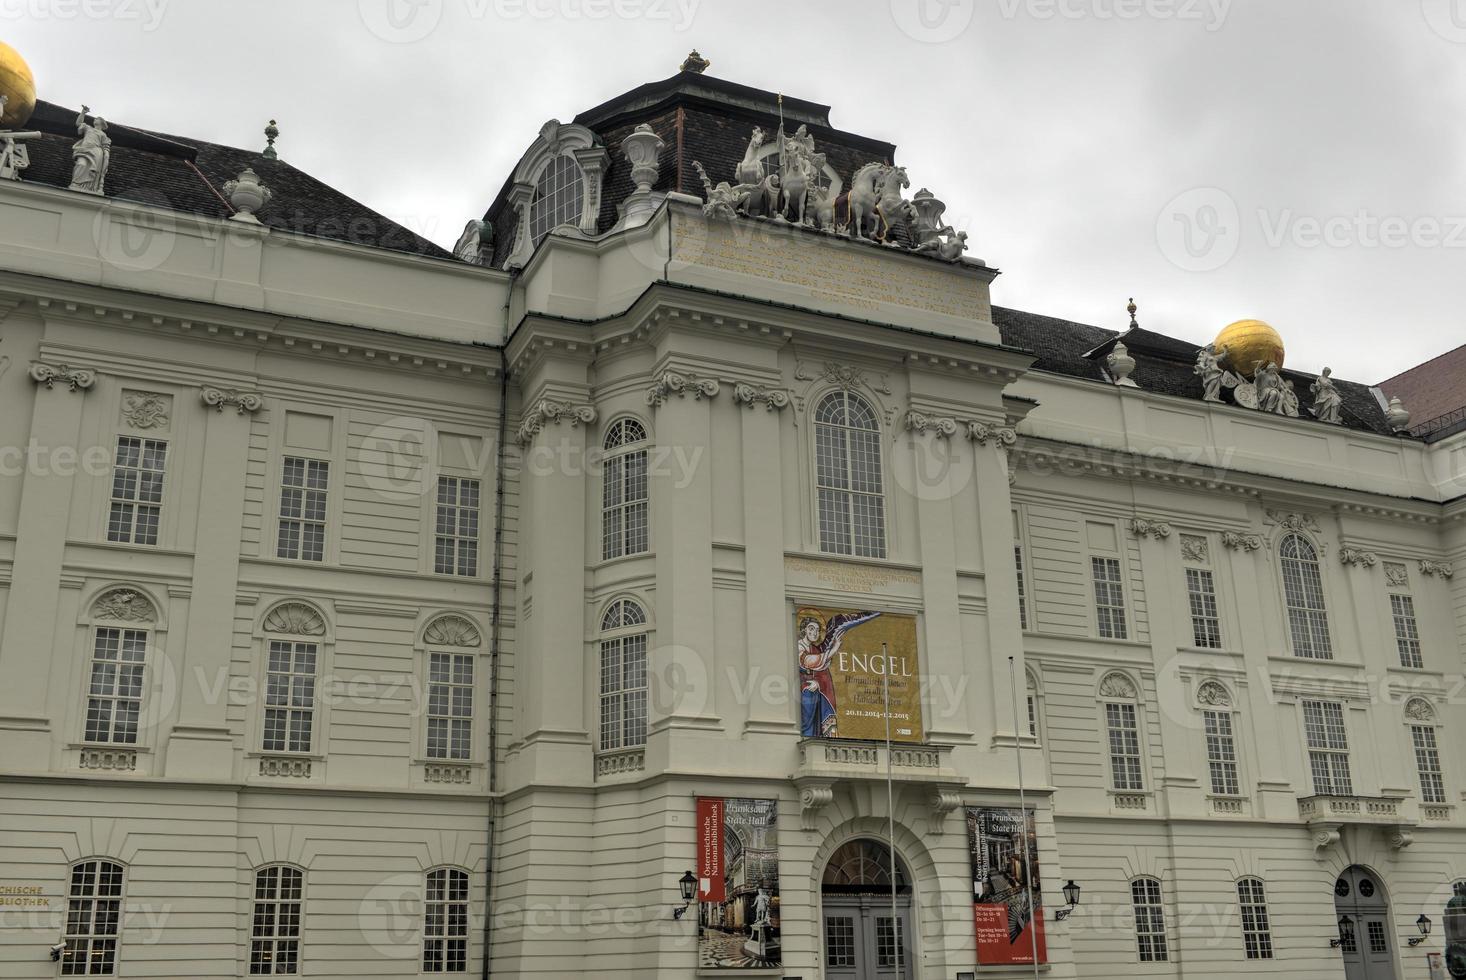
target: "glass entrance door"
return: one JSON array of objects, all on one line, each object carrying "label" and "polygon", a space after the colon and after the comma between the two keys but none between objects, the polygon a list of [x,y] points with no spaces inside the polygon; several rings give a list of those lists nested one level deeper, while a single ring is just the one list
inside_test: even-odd
[{"label": "glass entrance door", "polygon": [[895,980],[898,976],[907,980],[913,978],[909,938],[911,934],[911,913],[909,899],[899,895],[894,917],[887,897],[883,905],[880,896],[841,896],[825,895],[823,912],[825,961],[825,977],[829,980]]}]

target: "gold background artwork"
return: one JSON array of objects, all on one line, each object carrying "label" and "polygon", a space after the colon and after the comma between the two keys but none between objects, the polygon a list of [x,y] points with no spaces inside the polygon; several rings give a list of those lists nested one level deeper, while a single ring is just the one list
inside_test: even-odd
[{"label": "gold background artwork", "polygon": [[[837,727],[834,737],[844,739],[882,740],[886,738],[881,644],[886,643],[892,665],[889,690],[891,723],[890,736],[893,742],[922,742],[924,738],[921,703],[921,681],[915,616],[884,613],[847,631],[841,639],[839,650],[830,661],[829,669],[835,692]],[[813,614],[826,624],[834,615],[862,612],[858,609],[800,606],[796,608],[794,646],[797,667],[800,623]],[[801,693],[805,676],[799,676]]]}]

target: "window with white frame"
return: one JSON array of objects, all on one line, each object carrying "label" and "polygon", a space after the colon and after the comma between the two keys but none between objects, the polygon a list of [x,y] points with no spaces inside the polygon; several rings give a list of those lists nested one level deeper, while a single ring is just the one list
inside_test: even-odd
[{"label": "window with white frame", "polygon": [[814,428],[820,547],[823,552],[864,557],[886,557],[883,479],[878,416],[870,404],[854,393],[842,390],[825,395],[816,407]]},{"label": "window with white frame", "polygon": [[316,643],[283,639],[270,639],[268,645],[262,747],[265,751],[309,753],[312,748],[318,647]]},{"label": "window with white frame", "polygon": [[1021,629],[1025,630],[1029,629],[1029,621],[1027,605],[1027,595],[1023,549],[1021,543],[1016,543],[1014,547],[1014,555],[1016,574],[1018,603]]},{"label": "window with white frame", "polygon": [[1119,791],[1139,791],[1144,789],[1144,785],[1137,712],[1135,703],[1115,702],[1111,701],[1104,704],[1106,726],[1111,766],[1112,789]]},{"label": "window with white frame", "polygon": [[1346,725],[1342,706],[1339,702],[1304,700],[1302,704],[1306,740],[1315,796],[1349,796],[1353,793]]},{"label": "window with white frame", "polygon": [[1027,726],[1030,736],[1037,738],[1040,727],[1039,712],[1039,695],[1037,683],[1032,674],[1028,673],[1026,677],[1026,704]]},{"label": "window with white frame", "polygon": [[1279,551],[1290,632],[1295,656],[1315,659],[1332,659],[1332,651],[1320,568],[1316,549],[1305,537],[1295,533],[1285,536],[1281,541]]},{"label": "window with white frame", "polygon": [[120,864],[102,858],[77,862],[70,869],[67,906],[60,971],[63,976],[114,975],[117,967],[117,950],[122,920],[124,869]]},{"label": "window with white frame", "polygon": [[440,476],[438,481],[435,532],[435,573],[474,577],[478,574],[479,548],[480,480],[460,477]]},{"label": "window with white frame", "polygon": [[1221,710],[1204,710],[1203,717],[1210,780],[1213,794],[1231,796],[1240,795],[1240,785],[1233,727],[1232,712]]},{"label": "window with white frame", "polygon": [[1422,802],[1430,804],[1443,804],[1447,801],[1440,758],[1437,743],[1435,728],[1429,725],[1412,725],[1410,728],[1420,785]]},{"label": "window with white frame", "polygon": [[143,694],[146,653],[149,635],[148,630],[117,627],[99,627],[95,630],[91,663],[84,737],[86,742],[126,744],[137,744],[139,718]]},{"label": "window with white frame", "polygon": [[287,456],[283,461],[277,555],[282,558],[320,562],[324,560],[329,466],[328,461]]},{"label": "window with white frame", "polygon": [[534,195],[530,208],[529,226],[532,240],[536,245],[553,229],[565,224],[579,224],[584,206],[584,180],[581,168],[573,157],[563,154],[553,158],[541,172],[536,182]]},{"label": "window with white frame", "polygon": [[1128,635],[1125,611],[1125,600],[1119,559],[1097,556],[1091,556],[1091,563],[1097,622],[1100,636],[1104,638],[1126,639]]},{"label": "window with white frame", "polygon": [[647,724],[647,650],[646,615],[640,604],[622,598],[612,603],[605,613],[601,622],[600,659],[600,748],[604,751],[636,747],[645,744]]},{"label": "window with white frame", "polygon": [[1168,960],[1168,949],[1163,901],[1160,881],[1154,878],[1142,877],[1131,881],[1132,902],[1134,911],[1138,957],[1141,962],[1162,962]]},{"label": "window with white frame", "polygon": [[1222,645],[1219,614],[1213,574],[1209,569],[1187,567],[1185,571],[1188,598],[1193,634],[1193,642],[1196,647],[1207,649],[1220,649]]},{"label": "window with white frame", "polygon": [[271,865],[257,870],[255,876],[250,955],[250,975],[293,975],[299,972],[303,892],[303,872],[297,868],[286,865]]},{"label": "window with white frame", "polygon": [[1420,638],[1412,596],[1403,594],[1390,594],[1390,600],[1398,653],[1402,667],[1419,669],[1423,667],[1423,662]]},{"label": "window with white frame", "polygon": [[1237,886],[1245,954],[1247,959],[1273,959],[1273,945],[1270,930],[1270,921],[1264,885],[1261,879],[1253,877],[1239,879]]},{"label": "window with white frame", "polygon": [[118,439],[113,476],[107,535],[109,541],[148,545],[157,545],[164,483],[167,443],[161,440],[123,436]]},{"label": "window with white frame", "polygon": [[426,754],[429,759],[466,761],[471,758],[474,670],[474,655],[466,653],[429,652]]},{"label": "window with white frame", "polygon": [[647,433],[640,421],[623,417],[608,428],[603,444],[605,454],[602,466],[602,520],[603,560],[648,552],[649,547],[648,521],[649,487]]},{"label": "window with white frame", "polygon": [[468,894],[469,876],[466,871],[455,868],[438,868],[427,873],[423,933],[424,938],[422,971],[426,973],[445,973],[466,972],[468,967]]}]

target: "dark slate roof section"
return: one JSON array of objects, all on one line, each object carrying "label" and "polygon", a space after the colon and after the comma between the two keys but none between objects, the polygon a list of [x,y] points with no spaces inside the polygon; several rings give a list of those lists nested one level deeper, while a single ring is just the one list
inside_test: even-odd
[{"label": "dark slate roof section", "polygon": [[[991,312],[1004,344],[1030,351],[1038,357],[1033,369],[1101,383],[1109,383],[1103,369],[1104,359],[1117,339],[1123,341],[1137,365],[1131,377],[1143,390],[1199,401],[1203,394],[1201,383],[1192,370],[1200,345],[1138,327],[1120,332],[995,306]],[[1393,435],[1381,405],[1370,386],[1334,378],[1343,401],[1344,422],[1348,427],[1385,435]],[[1308,390],[1316,375],[1284,369],[1283,377],[1292,382],[1303,407],[1310,403]],[[1305,411],[1299,422],[1319,425]]]},{"label": "dark slate roof section", "polygon": [[[256,216],[273,229],[376,248],[442,259],[452,259],[451,253],[283,161],[265,159],[258,152],[125,127],[109,120],[107,132],[113,143],[106,183],[107,197],[220,219],[233,214],[220,188],[250,166],[275,196]],[[31,165],[22,175],[24,181],[65,188],[71,183],[71,147],[76,142],[75,111],[40,101],[27,127],[46,135],[28,143]]]}]

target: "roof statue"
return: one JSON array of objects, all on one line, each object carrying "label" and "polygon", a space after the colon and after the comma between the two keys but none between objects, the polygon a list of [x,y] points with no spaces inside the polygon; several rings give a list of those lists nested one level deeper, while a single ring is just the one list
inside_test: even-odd
[{"label": "roof statue", "polygon": [[702,57],[696,49],[693,49],[678,69],[683,72],[690,72],[700,74],[706,71],[711,64],[710,60]]},{"label": "roof statue", "polygon": [[[29,154],[24,142],[40,138],[42,133],[33,131],[0,130],[0,179],[20,180],[20,172],[30,165]],[[10,98],[7,94],[0,93],[0,117],[4,117]]]},{"label": "roof statue", "polygon": [[106,134],[107,122],[99,116],[88,122],[89,107],[84,104],[76,120],[76,126],[80,138],[72,147],[73,167],[72,181],[69,189],[97,195],[104,194],[105,180],[111,157],[111,138]]},{"label": "roof statue", "polygon": [[1314,399],[1312,409],[1314,417],[1320,421],[1332,424],[1340,424],[1342,420],[1342,397],[1333,381],[1331,368],[1325,367],[1310,389]]},{"label": "roof statue", "polygon": [[488,265],[493,246],[493,227],[490,221],[470,218],[454,247],[454,256],[461,261],[477,265]]},{"label": "roof statue", "polygon": [[1198,352],[1193,372],[1201,379],[1203,387],[1203,401],[1221,403],[1220,391],[1228,374],[1221,366],[1221,362],[1226,356],[1226,347],[1221,348],[1214,342],[1201,348]]}]

